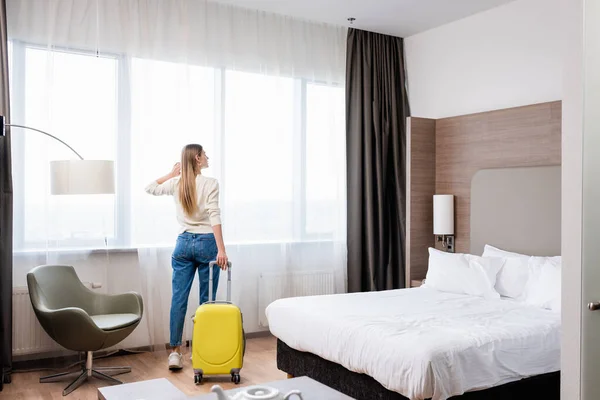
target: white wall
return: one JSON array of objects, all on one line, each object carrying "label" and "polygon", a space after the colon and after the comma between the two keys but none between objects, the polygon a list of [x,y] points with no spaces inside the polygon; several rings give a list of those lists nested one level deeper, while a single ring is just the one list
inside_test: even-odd
[{"label": "white wall", "polygon": [[405,42],[411,115],[419,117],[439,118],[558,100],[562,99],[562,64],[563,56],[560,45],[562,39],[561,0],[519,0],[461,20],[406,38]]}]

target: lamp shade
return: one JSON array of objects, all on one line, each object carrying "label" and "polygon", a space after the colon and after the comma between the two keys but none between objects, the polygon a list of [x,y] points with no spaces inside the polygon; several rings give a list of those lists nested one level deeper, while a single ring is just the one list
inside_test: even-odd
[{"label": "lamp shade", "polygon": [[115,194],[114,171],[114,162],[106,160],[61,160],[61,161],[50,161],[51,185],[51,193],[54,195],[72,195],[81,194],[85,195],[96,194]]},{"label": "lamp shade", "polygon": [[454,195],[434,195],[433,198],[434,228],[434,235],[454,235]]}]

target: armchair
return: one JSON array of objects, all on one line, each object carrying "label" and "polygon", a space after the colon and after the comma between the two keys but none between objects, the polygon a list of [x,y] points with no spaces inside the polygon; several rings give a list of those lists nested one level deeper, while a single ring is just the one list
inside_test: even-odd
[{"label": "armchair", "polygon": [[[111,376],[131,372],[131,367],[93,367],[93,352],[113,346],[130,335],[140,322],[143,314],[143,302],[140,295],[132,292],[118,295],[106,295],[93,292],[83,285],[72,266],[56,265],[44,265],[33,268],[27,275],[27,283],[32,306],[40,324],[50,337],[66,349],[87,353],[87,361],[80,374],[63,390],[63,397],[69,394],[91,377],[102,379],[118,384],[123,383]],[[73,373],[61,373],[40,378],[40,382],[53,382]]]}]

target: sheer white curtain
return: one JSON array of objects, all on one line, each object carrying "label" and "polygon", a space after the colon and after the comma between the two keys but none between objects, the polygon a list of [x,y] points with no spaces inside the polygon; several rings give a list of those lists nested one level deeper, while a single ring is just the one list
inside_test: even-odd
[{"label": "sheer white curtain", "polygon": [[[186,143],[202,143],[212,166],[204,173],[219,179],[224,234],[228,255],[233,264],[233,301],[242,308],[247,332],[260,330],[259,278],[262,273],[281,273],[283,282],[289,282],[294,272],[325,271],[333,274],[336,292],[346,291],[345,96],[344,91],[346,28],[307,22],[271,14],[200,1],[58,0],[8,0],[9,34],[12,41],[12,121],[50,131],[65,140],[87,158],[114,158],[117,168],[117,195],[111,196],[50,197],[46,170],[49,160],[74,156],[58,145],[32,135],[14,135],[15,195],[15,263],[21,269],[15,273],[17,285],[35,260],[58,262],[77,254],[76,268],[84,280],[101,281],[106,292],[141,291],[145,301],[144,324],[123,345],[168,343],[171,273],[170,256],[177,235],[173,199],[151,197],[142,190],[146,184],[169,171]],[[198,284],[196,280],[189,302],[190,317],[198,303]],[[224,297],[226,279],[222,274],[218,297]],[[188,322],[184,339],[189,338],[191,326]]]}]

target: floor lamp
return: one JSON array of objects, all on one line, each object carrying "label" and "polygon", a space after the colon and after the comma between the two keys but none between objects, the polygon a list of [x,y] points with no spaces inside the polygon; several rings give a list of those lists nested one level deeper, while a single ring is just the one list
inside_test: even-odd
[{"label": "floor lamp", "polygon": [[[5,123],[5,116],[0,115],[0,140],[5,137],[5,127],[18,128],[34,131],[47,136],[59,142],[71,150],[78,158],[78,160],[62,160],[50,162],[51,195],[80,195],[103,194],[115,194],[114,173],[114,162],[111,160],[86,160],[68,144],[59,138],[42,130],[22,125],[12,124]],[[4,379],[4,375],[0,379]]]},{"label": "floor lamp", "polygon": [[86,160],[76,151],[69,145],[57,137],[44,131],[35,128],[22,125],[10,124],[5,124],[5,117],[0,115],[0,137],[5,137],[5,127],[20,128],[37,132],[47,136],[59,142],[71,150],[79,159],[77,160],[62,160],[50,162],[51,194],[56,195],[99,194],[115,194],[114,173],[114,162],[111,160]]}]

